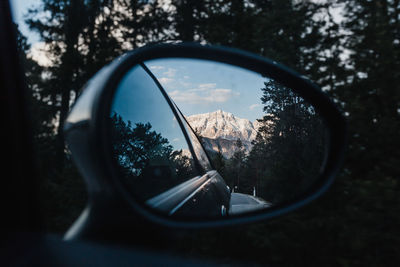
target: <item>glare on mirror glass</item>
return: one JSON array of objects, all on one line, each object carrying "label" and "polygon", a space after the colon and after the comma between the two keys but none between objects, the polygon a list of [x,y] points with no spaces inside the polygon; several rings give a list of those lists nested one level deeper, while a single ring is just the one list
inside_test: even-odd
[{"label": "glare on mirror glass", "polygon": [[[241,68],[217,62],[194,59],[182,59],[172,58],[148,61],[128,72],[119,85],[114,99],[111,114],[114,153],[121,172],[121,180],[134,197],[150,207],[173,216],[202,217],[229,216],[269,208],[294,199],[304,193],[313,186],[319,176],[326,152],[325,126],[311,105],[292,91],[269,78]],[[159,88],[167,93],[172,102],[168,103]],[[174,102],[178,108],[174,114],[171,107],[175,107]],[[185,134],[181,131],[181,127],[185,129]]]}]

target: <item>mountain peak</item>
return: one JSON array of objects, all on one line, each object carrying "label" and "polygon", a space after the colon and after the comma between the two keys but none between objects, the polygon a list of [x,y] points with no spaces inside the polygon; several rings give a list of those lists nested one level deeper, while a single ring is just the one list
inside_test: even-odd
[{"label": "mountain peak", "polygon": [[189,116],[189,117],[196,116],[207,116],[218,115],[233,116],[233,117],[235,116],[231,113],[224,111],[220,109],[217,110],[212,112],[206,113],[197,114]]},{"label": "mountain peak", "polygon": [[250,142],[255,139],[257,131],[254,126],[252,122],[246,119],[236,117],[233,114],[219,109],[219,110],[213,112],[193,115],[187,117],[187,120],[192,127],[201,136],[213,139],[221,138],[229,140],[235,140],[240,139],[243,141],[248,141]]},{"label": "mountain peak", "polygon": [[257,134],[258,122],[253,123],[247,119],[236,117],[231,113],[221,110],[217,110],[209,113],[199,114],[186,117],[187,120],[192,127],[199,135],[203,137],[202,140],[206,150],[217,152],[220,151],[227,158],[231,158],[236,150],[235,143],[237,139],[240,139],[244,145],[245,151],[249,152],[252,147],[251,141],[253,141]]}]

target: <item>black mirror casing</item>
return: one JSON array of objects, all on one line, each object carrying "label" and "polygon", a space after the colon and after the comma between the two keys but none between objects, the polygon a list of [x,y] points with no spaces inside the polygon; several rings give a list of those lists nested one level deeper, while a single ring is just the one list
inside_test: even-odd
[{"label": "black mirror casing", "polygon": [[[75,162],[86,181],[89,194],[89,202],[85,211],[66,235],[67,239],[85,236],[95,228],[101,231],[107,227],[114,227],[119,224],[129,225],[133,220],[142,223],[153,223],[170,227],[191,228],[226,226],[236,224],[253,222],[282,215],[304,205],[317,198],[328,189],[338,172],[344,157],[346,141],[346,125],[345,120],[332,101],[315,85],[310,81],[291,70],[277,63],[250,53],[234,49],[222,47],[204,46],[197,44],[163,44],[142,48],[125,54],[118,58],[98,72],[86,85],[81,95],[73,107],[65,125],[65,135],[67,144],[71,151]],[[283,85],[293,89],[298,94],[308,101],[323,118],[329,132],[328,153],[325,162],[324,170],[319,180],[310,190],[293,201],[266,210],[222,220],[178,220],[156,213],[133,199],[118,180],[118,172],[112,157],[109,129],[108,125],[113,96],[118,84],[124,75],[134,66],[148,60],[173,57],[178,58],[192,58],[210,60],[233,65],[259,73],[266,74]]]}]

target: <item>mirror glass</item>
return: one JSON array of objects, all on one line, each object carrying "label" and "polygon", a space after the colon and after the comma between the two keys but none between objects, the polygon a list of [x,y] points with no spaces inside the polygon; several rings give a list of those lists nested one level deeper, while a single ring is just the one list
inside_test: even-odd
[{"label": "mirror glass", "polygon": [[110,118],[112,126],[112,138],[114,154],[125,186],[139,199],[143,201],[155,196],[200,174],[196,167],[184,135],[175,116],[155,82],[142,66],[137,66],[127,73],[121,82],[115,95]]},{"label": "mirror glass", "polygon": [[169,58],[148,61],[134,67],[126,74],[117,87],[110,114],[111,135],[115,162],[119,169],[122,186],[136,199],[149,208],[170,216],[191,218],[195,217],[202,218],[228,217],[274,207],[295,199],[311,188],[318,179],[326,157],[327,131],[322,119],[310,104],[292,90],[280,84],[267,76],[238,67],[218,62],[197,59]]}]

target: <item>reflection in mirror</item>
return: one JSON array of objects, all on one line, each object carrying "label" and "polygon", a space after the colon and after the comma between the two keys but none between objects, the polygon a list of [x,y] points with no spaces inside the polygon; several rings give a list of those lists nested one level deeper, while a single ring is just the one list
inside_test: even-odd
[{"label": "reflection in mirror", "polygon": [[231,191],[229,214],[236,214],[277,205],[290,201],[304,193],[314,185],[322,167],[326,152],[326,131],[323,121],[310,104],[292,90],[263,75],[235,66],[205,60],[172,58],[152,60],[145,63],[156,77],[185,116],[188,122],[195,131],[212,161],[214,167],[224,179]]},{"label": "reflection in mirror", "polygon": [[[268,208],[289,202],[309,190],[318,179],[326,153],[326,130],[321,118],[311,105],[291,90],[265,76],[234,66],[206,60],[169,58],[148,61],[130,70],[119,84],[114,98],[110,116],[114,155],[121,174],[121,181],[134,198],[148,206],[171,216],[208,218],[230,216]],[[169,95],[166,99],[163,94],[164,90]]]},{"label": "reflection in mirror", "polygon": [[188,145],[177,121],[168,104],[154,81],[141,66],[137,66],[128,73],[120,83],[113,101],[112,110],[110,115],[112,143],[114,152],[120,171],[124,186],[133,193],[136,198],[146,200],[159,194],[199,174],[195,167]]}]

